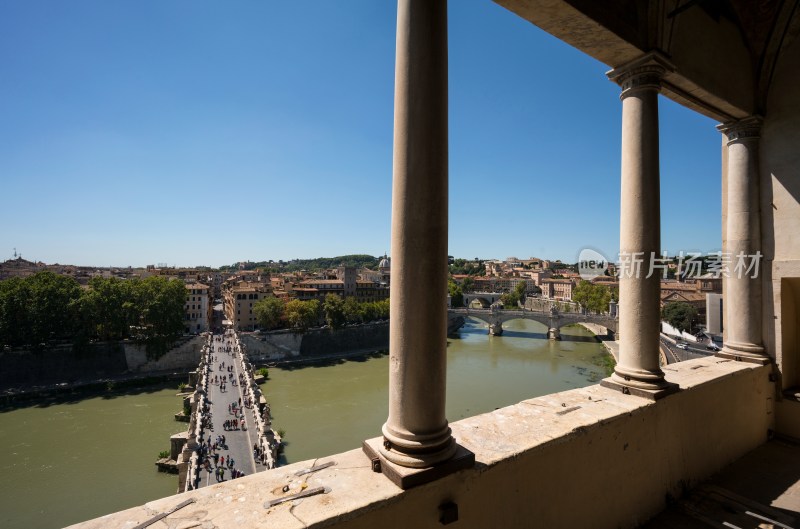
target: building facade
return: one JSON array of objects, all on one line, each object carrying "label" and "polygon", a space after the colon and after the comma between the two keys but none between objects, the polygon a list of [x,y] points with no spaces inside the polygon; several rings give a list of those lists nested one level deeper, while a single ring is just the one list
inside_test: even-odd
[{"label": "building facade", "polygon": [[197,333],[209,331],[212,317],[212,300],[209,295],[210,288],[206,285],[199,283],[190,283],[186,284],[187,291],[184,315],[184,328],[186,333]]}]

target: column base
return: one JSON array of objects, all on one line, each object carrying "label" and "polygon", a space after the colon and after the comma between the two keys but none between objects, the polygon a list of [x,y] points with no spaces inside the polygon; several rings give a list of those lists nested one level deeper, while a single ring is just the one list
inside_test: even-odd
[{"label": "column base", "polygon": [[679,391],[679,386],[673,383],[665,382],[663,386],[655,389],[645,389],[625,384],[611,377],[600,380],[600,386],[624,393],[644,398],[655,401]]},{"label": "column base", "polygon": [[715,357],[744,362],[752,363],[762,365],[767,365],[771,363],[771,358],[763,354],[748,352],[730,348],[723,345],[723,349],[715,353]]},{"label": "column base", "polygon": [[381,452],[383,448],[383,438],[379,437],[363,441],[362,448],[364,452],[372,462],[373,471],[383,473],[391,481],[400,488],[404,490],[426,483],[430,482],[455,472],[473,467],[475,463],[475,457],[473,453],[460,445],[456,444],[455,456],[434,466],[422,468],[412,468],[400,466],[386,459]]}]

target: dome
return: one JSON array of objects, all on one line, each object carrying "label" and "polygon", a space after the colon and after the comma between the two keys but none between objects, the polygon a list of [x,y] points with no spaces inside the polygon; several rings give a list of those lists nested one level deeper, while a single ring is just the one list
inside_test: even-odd
[{"label": "dome", "polygon": [[390,264],[389,260],[385,254],[384,256],[380,261],[378,267],[382,269],[385,268],[387,269],[390,268]]}]

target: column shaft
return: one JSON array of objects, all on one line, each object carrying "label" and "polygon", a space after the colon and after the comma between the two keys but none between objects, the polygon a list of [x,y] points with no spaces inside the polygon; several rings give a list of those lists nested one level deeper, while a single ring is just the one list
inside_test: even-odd
[{"label": "column shaft", "polygon": [[727,194],[725,198],[727,209],[725,253],[731,258],[728,272],[723,278],[726,297],[724,301],[727,308],[726,339],[721,356],[761,361],[765,358],[762,342],[762,327],[761,316],[762,304],[761,277],[752,277],[755,271],[736,270],[740,255],[749,266],[755,256],[760,254],[761,244],[760,229],[759,176],[757,155],[759,134],[761,122],[758,118],[752,117],[736,122],[722,125],[717,128],[727,136]]},{"label": "column shaft", "polygon": [[391,288],[389,417],[382,429],[385,441],[381,454],[388,460],[401,466],[418,468],[430,466],[450,458],[457,450],[445,416],[446,371],[446,326],[448,211],[447,15],[446,0],[398,0],[392,213],[392,277]]},{"label": "column shaft", "polygon": [[654,53],[613,71],[608,75],[622,86],[622,145],[621,178],[620,258],[623,266],[620,276],[619,327],[621,335],[619,361],[611,378],[613,382],[625,387],[647,390],[661,390],[667,386],[659,361],[660,291],[660,276],[658,272],[650,273],[651,258],[660,256],[660,209],[658,99],[661,78],[667,72],[667,63]]}]

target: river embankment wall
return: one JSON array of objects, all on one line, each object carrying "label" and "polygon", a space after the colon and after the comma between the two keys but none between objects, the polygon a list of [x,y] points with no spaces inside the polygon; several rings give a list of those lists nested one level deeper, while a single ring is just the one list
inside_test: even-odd
[{"label": "river embankment wall", "polygon": [[48,386],[58,384],[80,384],[110,378],[190,370],[196,369],[205,340],[204,336],[188,336],[180,339],[166,354],[157,359],[149,359],[145,345],[125,341],[96,343],[83,346],[61,345],[39,349],[13,349],[0,351],[0,390]]},{"label": "river embankment wall", "polygon": [[242,333],[238,336],[252,362],[278,361],[279,360],[323,357],[349,353],[385,350],[389,348],[389,321],[384,321],[345,327],[334,331],[328,328],[309,329],[302,333],[285,330],[262,333]]}]

